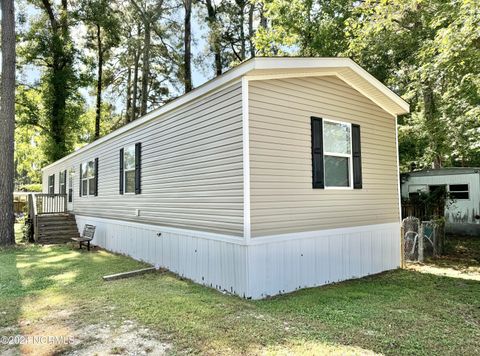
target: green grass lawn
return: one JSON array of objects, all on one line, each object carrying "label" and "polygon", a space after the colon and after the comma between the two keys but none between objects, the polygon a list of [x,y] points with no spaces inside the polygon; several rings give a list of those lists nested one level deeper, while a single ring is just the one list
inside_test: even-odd
[{"label": "green grass lawn", "polygon": [[[157,273],[111,282],[102,282],[103,275],[135,269],[145,265],[129,258],[98,250],[92,252],[80,251],[68,246],[47,246],[26,245],[0,251],[0,336],[51,333],[61,330],[75,335],[76,330],[91,325],[118,327],[126,320],[132,320],[139,325],[147,327],[155,337],[172,345],[171,353],[250,354],[382,353],[400,355],[423,354],[460,354],[469,355],[480,354],[480,280],[470,280],[441,276],[409,270],[397,270],[370,277],[298,292],[261,301],[249,301],[223,294],[178,278],[171,273]],[[72,351],[71,346],[57,346],[55,352]],[[471,240],[468,248],[480,248],[479,240]],[[467,258],[473,264],[480,262],[469,254]],[[458,246],[452,242],[453,254]],[[0,354],[7,348],[0,345]]]}]

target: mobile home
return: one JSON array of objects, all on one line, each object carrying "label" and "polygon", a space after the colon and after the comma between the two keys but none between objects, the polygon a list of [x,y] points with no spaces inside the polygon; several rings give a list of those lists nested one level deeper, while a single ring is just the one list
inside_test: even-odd
[{"label": "mobile home", "polygon": [[400,205],[396,116],[409,112],[409,105],[350,59],[342,58],[255,58],[246,62],[156,110],[78,150],[43,169],[44,192],[57,193],[61,190],[69,194],[68,208],[75,216],[80,231],[86,223],[97,227],[94,243],[107,249],[164,267],[196,282],[248,298],[258,298],[367,275],[396,268],[400,265]]}]

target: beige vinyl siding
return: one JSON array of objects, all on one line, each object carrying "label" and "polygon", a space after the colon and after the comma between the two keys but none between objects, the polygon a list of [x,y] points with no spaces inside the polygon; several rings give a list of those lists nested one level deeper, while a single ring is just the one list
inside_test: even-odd
[{"label": "beige vinyl siding", "polygon": [[[395,222],[399,221],[395,118],[335,76],[249,81],[249,95],[251,206],[251,229],[253,237],[287,233]],[[342,190],[312,189],[311,131],[310,122],[311,115],[359,124],[361,128],[363,189]]]},{"label": "beige vinyl siding", "polygon": [[[74,187],[74,213],[79,214],[141,222],[179,228],[205,231],[239,236],[243,235],[243,160],[241,84],[238,82],[230,86],[187,103],[175,110],[124,133],[47,169],[43,172],[44,192],[49,175],[71,167],[75,168]],[[136,143],[142,142],[141,194],[119,194],[119,149]],[[99,157],[98,197],[79,197],[79,166],[82,162]],[[135,216],[135,209],[140,209],[140,216]]]}]

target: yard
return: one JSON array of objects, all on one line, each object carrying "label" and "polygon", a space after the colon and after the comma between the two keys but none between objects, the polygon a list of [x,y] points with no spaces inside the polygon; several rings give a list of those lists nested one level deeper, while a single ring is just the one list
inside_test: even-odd
[{"label": "yard", "polygon": [[[450,241],[448,257],[404,270],[398,270],[362,279],[306,290],[262,301],[248,301],[193,284],[170,273],[157,273],[111,282],[103,282],[100,276],[142,267],[142,263],[101,250],[90,252],[76,250],[69,246],[49,246],[21,245],[16,249],[0,250],[0,338],[18,335],[30,336],[26,345],[0,345],[0,354],[44,354],[61,353],[74,354],[175,353],[246,354],[317,354],[321,353],[354,354],[480,354],[480,239],[461,238]],[[56,342],[34,339],[31,336],[57,336]]]}]

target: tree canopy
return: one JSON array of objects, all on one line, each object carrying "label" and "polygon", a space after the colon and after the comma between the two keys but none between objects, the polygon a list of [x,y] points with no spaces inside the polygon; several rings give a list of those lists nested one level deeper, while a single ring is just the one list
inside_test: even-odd
[{"label": "tree canopy", "polygon": [[77,147],[96,139],[182,94],[197,85],[254,56],[349,56],[411,104],[411,114],[399,118],[400,157],[402,170],[431,166],[480,165],[480,64],[480,5],[478,0],[252,0],[187,0],[180,2],[169,0],[20,0],[17,17],[18,59],[16,107],[16,140],[17,184],[35,183],[39,181],[38,167],[64,156]]}]

